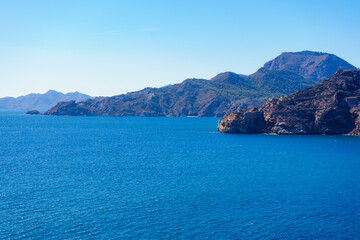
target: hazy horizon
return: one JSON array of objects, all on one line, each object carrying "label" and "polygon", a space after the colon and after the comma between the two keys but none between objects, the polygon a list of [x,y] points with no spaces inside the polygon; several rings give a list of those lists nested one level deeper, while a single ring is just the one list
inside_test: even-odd
[{"label": "hazy horizon", "polygon": [[2,53],[0,58],[2,86],[0,93],[0,97],[15,97],[32,93],[43,93],[51,89],[65,93],[76,91],[93,96],[110,96],[140,90],[146,87],[159,87],[180,82],[188,78],[210,78],[221,72],[230,71],[242,74],[252,74],[265,63],[283,52],[294,52],[306,50],[325,52],[337,55],[357,67],[360,67],[360,48],[358,41],[360,34],[356,29],[360,22],[357,13],[360,3],[356,1],[319,1],[315,2],[305,1],[298,3],[279,1],[252,1],[251,3],[243,1],[184,1],[178,2],[158,1],[71,1],[51,2],[39,0],[20,1],[0,1],[0,22],[1,29],[0,48]]}]

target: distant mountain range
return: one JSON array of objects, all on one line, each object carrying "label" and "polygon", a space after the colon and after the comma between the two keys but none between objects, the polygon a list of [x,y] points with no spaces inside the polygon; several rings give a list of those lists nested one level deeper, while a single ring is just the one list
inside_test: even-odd
[{"label": "distant mountain range", "polygon": [[79,101],[89,99],[92,97],[78,92],[72,92],[66,94],[52,90],[50,90],[43,94],[33,93],[24,96],[20,96],[15,98],[13,97],[8,97],[0,98],[0,109],[7,109],[30,110],[34,109],[43,110],[47,110],[55,105],[59,102],[64,101],[72,101],[70,100]]},{"label": "distant mountain range", "polygon": [[204,116],[208,117],[221,116],[229,112],[250,107],[262,105],[265,101],[272,97],[280,97],[310,86],[322,80],[330,77],[339,69],[355,69],[355,67],[344,60],[332,54],[308,51],[301,52],[286,52],[266,63],[255,73],[247,76],[230,72],[221,73],[209,80],[203,79],[187,79],[181,83],[159,88],[146,88],[142,90],[112,97],[99,97],[78,102],[72,101],[62,102],[45,112],[46,115],[75,115],[98,116]]}]

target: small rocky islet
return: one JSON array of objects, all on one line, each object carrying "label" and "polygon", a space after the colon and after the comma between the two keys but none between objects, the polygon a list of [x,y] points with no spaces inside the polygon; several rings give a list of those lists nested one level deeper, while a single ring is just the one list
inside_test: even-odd
[{"label": "small rocky islet", "polygon": [[30,110],[26,112],[26,114],[31,115],[40,115],[41,113],[37,110]]},{"label": "small rocky islet", "polygon": [[224,133],[238,133],[242,134],[261,133],[269,133],[285,135],[299,135],[322,134],[328,135],[333,134],[337,134],[360,135],[360,69],[354,70],[338,70],[332,77],[310,87],[296,92],[287,96],[269,100],[263,106],[250,108],[246,110],[239,110],[226,114],[218,123],[218,131]]}]

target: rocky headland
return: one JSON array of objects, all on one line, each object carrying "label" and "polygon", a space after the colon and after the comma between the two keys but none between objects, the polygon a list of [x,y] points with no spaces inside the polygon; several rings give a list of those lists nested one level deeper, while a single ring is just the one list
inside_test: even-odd
[{"label": "rocky headland", "polygon": [[245,110],[235,111],[227,114],[218,122],[218,131],[225,133],[270,133],[288,135],[325,134],[339,134],[360,135],[360,69],[355,70],[338,70],[332,77],[321,82],[311,87],[296,92],[287,96],[269,100],[263,106],[251,108]]}]

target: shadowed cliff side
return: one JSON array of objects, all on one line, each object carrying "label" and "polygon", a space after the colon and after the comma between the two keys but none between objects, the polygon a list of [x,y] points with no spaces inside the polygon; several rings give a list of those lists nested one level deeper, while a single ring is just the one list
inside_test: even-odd
[{"label": "shadowed cliff side", "polygon": [[218,132],[229,133],[264,133],[287,134],[343,134],[360,135],[360,69],[355,70],[338,70],[332,77],[313,86],[290,95],[276,99],[272,99],[268,101],[261,107],[227,113],[219,122],[218,127]]}]

